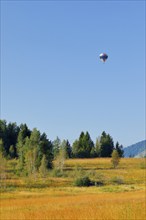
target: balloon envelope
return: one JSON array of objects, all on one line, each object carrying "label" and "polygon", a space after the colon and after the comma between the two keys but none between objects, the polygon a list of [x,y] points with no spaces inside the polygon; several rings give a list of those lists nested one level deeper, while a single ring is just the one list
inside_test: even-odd
[{"label": "balloon envelope", "polygon": [[105,62],[107,60],[108,56],[106,53],[101,53],[99,56],[100,60],[103,62]]}]

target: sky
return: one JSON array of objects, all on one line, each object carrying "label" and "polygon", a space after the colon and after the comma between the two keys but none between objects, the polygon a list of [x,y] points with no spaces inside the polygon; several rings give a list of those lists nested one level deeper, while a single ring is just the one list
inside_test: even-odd
[{"label": "sky", "polygon": [[[1,0],[1,70],[0,74],[1,78],[1,103],[0,113],[1,119],[5,119],[7,123],[12,122],[16,122],[18,126],[22,123],[26,123],[30,129],[37,128],[41,133],[45,132],[48,138],[52,141],[58,136],[61,140],[68,139],[71,144],[77,139],[82,131],[88,131],[93,141],[100,136],[103,131],[110,134],[115,142],[117,141],[125,147],[145,139],[145,55],[145,1],[7,1]],[[100,60],[98,55],[103,52],[108,53],[108,60],[104,64]]]}]

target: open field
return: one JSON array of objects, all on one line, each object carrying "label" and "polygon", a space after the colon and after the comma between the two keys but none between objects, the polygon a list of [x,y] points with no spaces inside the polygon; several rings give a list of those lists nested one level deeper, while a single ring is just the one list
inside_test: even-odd
[{"label": "open field", "polygon": [[10,199],[8,195],[2,199],[1,214],[1,219],[130,219],[144,219],[144,212],[145,206],[144,195],[144,191],[129,192],[119,193],[102,193],[94,192],[94,187],[92,190],[84,189],[82,192],[82,189],[76,191],[76,189],[67,189],[67,190],[62,188],[60,191],[56,189],[52,190],[51,191],[47,190],[43,192],[24,192],[14,193],[12,199],[12,194]]},{"label": "open field", "polygon": [[[63,173],[58,177],[53,175],[53,170],[49,172],[46,178],[43,179],[38,176],[34,178],[28,178],[20,177],[15,174],[15,165],[16,161],[9,162],[7,168],[7,177],[6,182],[3,186],[1,193],[1,205],[0,216],[2,220],[9,219],[18,219],[16,220],[30,219],[95,219],[136,220],[140,220],[145,219],[146,215],[145,188],[145,180],[146,174],[145,163],[145,159],[122,158],[119,166],[117,169],[113,169],[109,159],[78,159],[66,160]],[[102,180],[104,184],[101,186],[79,187],[74,186],[74,180],[76,176],[81,175],[81,173],[89,176],[93,180]]]}]

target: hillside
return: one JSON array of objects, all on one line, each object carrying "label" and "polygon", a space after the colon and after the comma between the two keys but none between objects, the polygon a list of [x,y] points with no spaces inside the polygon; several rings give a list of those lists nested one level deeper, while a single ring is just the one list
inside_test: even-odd
[{"label": "hillside", "polygon": [[146,154],[146,140],[142,140],[144,141],[141,141],[135,144],[129,146],[125,148],[124,149],[124,157],[144,157]]},{"label": "hillside", "polygon": [[146,157],[146,148],[144,151],[135,156],[135,158],[141,158]]}]

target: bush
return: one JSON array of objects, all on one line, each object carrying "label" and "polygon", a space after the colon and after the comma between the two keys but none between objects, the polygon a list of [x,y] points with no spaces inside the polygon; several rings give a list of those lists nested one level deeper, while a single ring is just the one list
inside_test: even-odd
[{"label": "bush", "polygon": [[89,186],[93,185],[93,182],[88,178],[90,177],[84,176],[86,177],[81,177],[76,179],[74,183],[75,186]]}]

